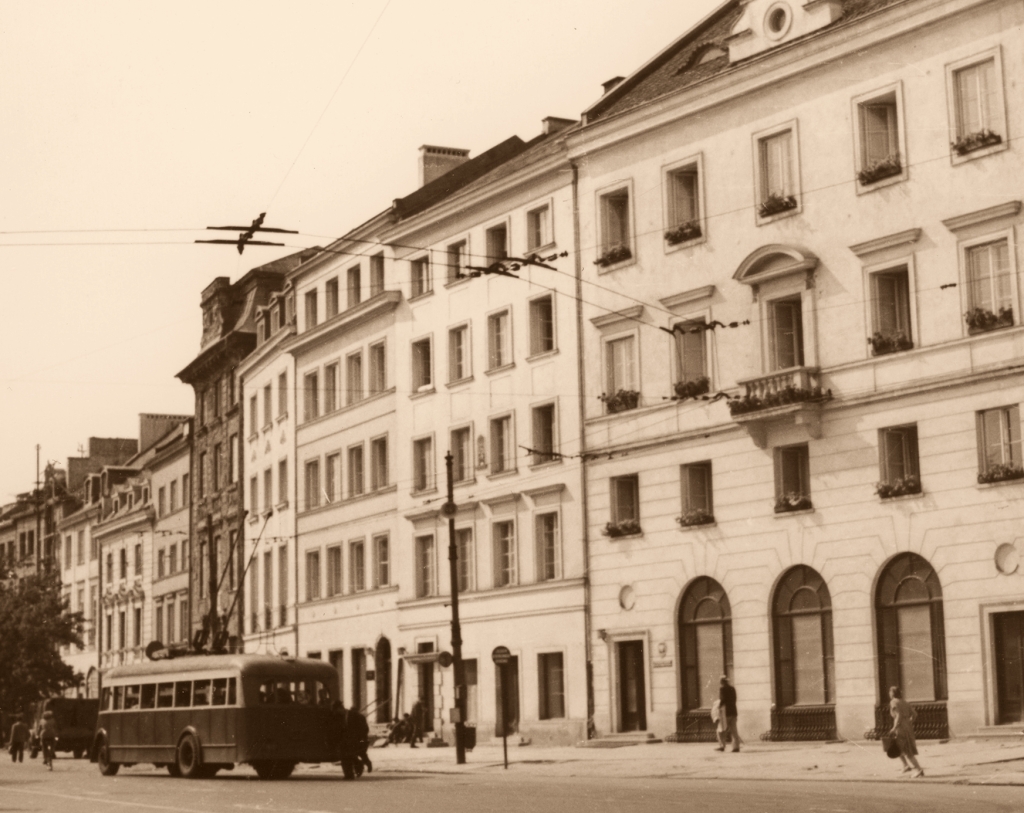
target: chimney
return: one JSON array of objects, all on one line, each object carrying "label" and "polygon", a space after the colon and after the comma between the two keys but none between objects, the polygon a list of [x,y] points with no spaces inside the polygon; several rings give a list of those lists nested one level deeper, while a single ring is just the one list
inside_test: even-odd
[{"label": "chimney", "polygon": [[612,91],[616,87],[624,80],[624,77],[616,76],[609,80],[605,81],[602,85],[605,95]]},{"label": "chimney", "polygon": [[425,186],[453,169],[469,160],[469,150],[463,149],[424,145],[419,148],[420,153],[419,162],[420,186]]},{"label": "chimney", "polygon": [[575,124],[575,120],[563,118],[553,117],[550,116],[542,119],[542,131],[544,135],[551,135],[561,131]]}]

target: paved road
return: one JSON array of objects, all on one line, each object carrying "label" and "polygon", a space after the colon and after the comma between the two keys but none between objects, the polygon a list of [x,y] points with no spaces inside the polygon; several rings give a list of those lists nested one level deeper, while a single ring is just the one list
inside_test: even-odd
[{"label": "paved road", "polygon": [[800,811],[831,813],[890,813],[894,810],[951,813],[973,811],[1018,813],[1022,807],[1020,787],[983,787],[920,783],[727,781],[662,778],[636,779],[538,776],[518,765],[506,775],[439,775],[378,771],[355,782],[343,782],[337,768],[303,769],[286,782],[260,782],[247,767],[218,775],[216,779],[192,781],[173,778],[148,766],[137,766],[111,778],[101,777],[93,764],[59,758],[54,772],[45,771],[37,760],[18,765],[0,759],[0,812],[41,811],[47,813],[99,813],[177,811],[184,813],[236,813],[243,811],[322,813],[329,811],[409,810],[418,813],[440,813],[520,810],[541,813],[613,812],[633,810],[696,813],[796,813]]}]

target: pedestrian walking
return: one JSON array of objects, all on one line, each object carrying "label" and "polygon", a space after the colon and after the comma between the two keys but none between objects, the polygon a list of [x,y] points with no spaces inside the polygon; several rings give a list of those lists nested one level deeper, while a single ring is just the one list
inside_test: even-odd
[{"label": "pedestrian walking", "polygon": [[423,718],[423,707],[421,701],[417,699],[412,708],[409,722],[410,722],[408,741],[412,748],[416,748],[417,741],[422,742],[423,738],[422,735],[424,727]]},{"label": "pedestrian walking", "polygon": [[41,744],[43,756],[43,764],[52,771],[55,754],[55,745],[58,732],[54,713],[50,710],[46,710],[39,725],[37,733]]},{"label": "pedestrian walking", "polygon": [[359,734],[358,727],[354,719],[350,721],[350,714],[341,700],[334,702],[335,729],[336,733],[335,737],[338,747],[341,766],[346,781],[355,781],[357,773],[356,768],[359,752],[358,738]]},{"label": "pedestrian walking", "polygon": [[10,734],[10,742],[9,751],[11,756],[12,762],[18,762],[23,763],[24,759],[24,751],[25,745],[29,738],[29,730],[20,715],[15,715]]},{"label": "pedestrian walking", "polygon": [[917,760],[916,740],[914,730],[914,721],[916,717],[916,712],[908,702],[902,698],[902,690],[897,686],[892,686],[889,691],[890,701],[890,713],[893,719],[893,725],[890,733],[895,739],[900,751],[899,755],[903,764],[902,773],[914,771],[913,778],[925,776],[923,770]]},{"label": "pedestrian walking", "polygon": [[354,769],[357,777],[362,775],[364,768],[368,772],[372,772],[373,768],[372,763],[368,755],[369,739],[369,727],[365,715],[353,708],[348,710],[347,726],[354,741],[356,753],[354,763]]},{"label": "pedestrian walking", "polygon": [[717,727],[717,734],[719,745],[715,750],[724,751],[727,743],[732,742],[732,752],[740,752],[741,739],[738,733],[737,722],[738,713],[736,704],[737,700],[736,690],[730,683],[727,676],[723,675],[720,679],[719,703]]}]

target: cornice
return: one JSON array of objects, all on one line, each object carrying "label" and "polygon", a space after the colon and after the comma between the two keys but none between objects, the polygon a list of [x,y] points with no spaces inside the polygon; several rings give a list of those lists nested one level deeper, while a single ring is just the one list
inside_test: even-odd
[{"label": "cornice", "polygon": [[596,328],[603,328],[627,321],[635,321],[640,319],[644,312],[644,305],[637,305],[613,313],[603,314],[589,319]]},{"label": "cornice", "polygon": [[335,337],[342,333],[395,310],[402,300],[402,292],[395,290],[386,290],[352,308],[340,312],[335,316],[317,326],[312,330],[297,334],[282,345],[282,351],[294,356],[316,344]]},{"label": "cornice", "polygon": [[943,225],[952,232],[956,233],[974,226],[1006,218],[1015,217],[1021,211],[1022,203],[1019,199],[983,209],[970,213],[942,220]]},{"label": "cornice", "polygon": [[242,360],[237,367],[238,375],[245,376],[263,363],[268,362],[282,354],[282,348],[296,333],[296,327],[294,323],[280,328],[276,334],[257,348]]},{"label": "cornice", "polygon": [[671,309],[712,297],[716,290],[714,285],[708,285],[679,293],[659,300],[664,307]]},{"label": "cornice", "polygon": [[566,487],[565,483],[561,482],[557,482],[549,485],[530,489],[525,489],[521,492],[532,499],[549,494],[556,494],[562,492]]},{"label": "cornice", "polygon": [[914,228],[849,246],[850,250],[858,257],[863,257],[899,246],[913,244],[919,240],[922,232],[921,228]]}]

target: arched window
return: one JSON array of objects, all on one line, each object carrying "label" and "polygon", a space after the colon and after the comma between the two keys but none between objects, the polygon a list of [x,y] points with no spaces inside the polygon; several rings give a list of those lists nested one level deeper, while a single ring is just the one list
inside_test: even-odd
[{"label": "arched window", "polygon": [[827,586],[821,576],[810,567],[800,565],[788,570],[777,586],[773,605],[776,681],[776,703],[780,707],[833,704],[835,697],[835,685],[831,601]]},{"label": "arched window", "polygon": [[876,603],[879,655],[879,697],[886,706],[889,686],[901,686],[905,700],[921,702],[943,700],[947,698],[942,595],[938,576],[928,562],[917,554],[904,553],[891,560],[882,573],[877,586]]},{"label": "arched window", "polygon": [[708,577],[700,577],[691,584],[684,595],[679,611],[679,629],[683,683],[683,710],[708,709],[718,698],[720,676],[732,674],[731,610],[728,598],[720,584]]}]

